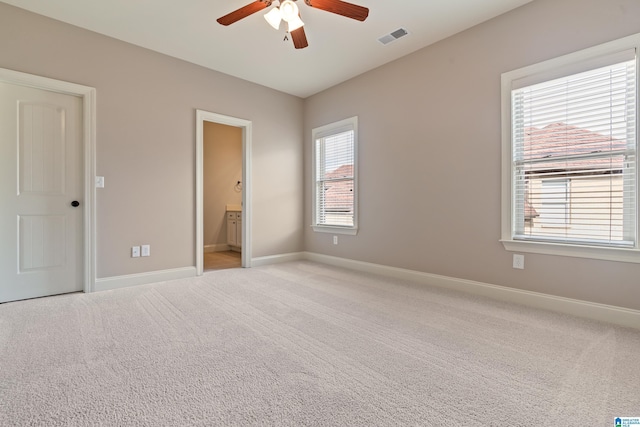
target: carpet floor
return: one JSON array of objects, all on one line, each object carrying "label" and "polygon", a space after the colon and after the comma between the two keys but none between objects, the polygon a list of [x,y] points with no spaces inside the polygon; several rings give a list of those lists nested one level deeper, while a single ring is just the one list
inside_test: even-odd
[{"label": "carpet floor", "polygon": [[213,271],[201,277],[90,294],[75,294],[0,304],[0,426],[249,426],[612,426],[617,416],[640,416],[640,335],[639,331],[398,280],[302,261],[255,268]]}]

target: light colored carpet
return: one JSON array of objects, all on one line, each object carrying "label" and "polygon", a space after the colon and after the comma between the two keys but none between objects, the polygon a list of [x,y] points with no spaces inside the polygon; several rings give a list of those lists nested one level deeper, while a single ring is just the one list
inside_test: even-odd
[{"label": "light colored carpet", "polygon": [[307,262],[295,262],[259,268],[215,271],[198,278],[91,294],[75,294],[0,305],[0,426],[189,426],[284,425],[301,426],[612,426],[615,416],[640,416],[640,331],[628,329]]}]

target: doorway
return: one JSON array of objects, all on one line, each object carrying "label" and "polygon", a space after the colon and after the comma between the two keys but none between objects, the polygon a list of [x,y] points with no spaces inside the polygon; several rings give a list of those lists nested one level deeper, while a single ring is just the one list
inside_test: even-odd
[{"label": "doorway", "polygon": [[242,209],[242,128],[213,122],[205,121],[203,139],[203,228],[204,250],[204,271],[241,267],[242,245],[241,239]]},{"label": "doorway", "polygon": [[[250,267],[251,257],[251,176],[250,172],[251,156],[251,122],[246,120],[204,111],[197,109],[196,114],[196,234],[196,269],[198,275],[202,275],[205,269],[205,253],[226,252],[226,248],[235,249],[236,253],[224,254],[230,256],[222,258],[221,262],[234,262],[233,257],[240,253],[240,267]],[[218,154],[233,147],[234,140],[241,145],[239,171],[236,166],[224,171],[213,171],[219,185],[217,191],[217,200],[210,201],[204,196],[208,185],[205,181],[205,154],[209,157],[210,153],[205,153],[205,145],[211,143],[211,139],[216,140],[216,134],[226,136],[219,139],[226,139],[231,135],[237,135],[221,145],[227,146],[218,150]],[[225,165],[224,161],[215,163]],[[205,221],[209,221],[206,228]],[[209,205],[218,206],[213,208]]]}]

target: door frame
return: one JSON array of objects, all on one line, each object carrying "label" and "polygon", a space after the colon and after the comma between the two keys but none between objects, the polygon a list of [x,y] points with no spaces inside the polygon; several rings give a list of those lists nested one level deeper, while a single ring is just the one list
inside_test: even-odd
[{"label": "door frame", "polygon": [[96,213],[95,204],[96,200],[95,179],[96,161],[95,157],[96,137],[96,88],[90,87],[2,68],[0,68],[0,81],[5,83],[30,87],[79,97],[82,101],[82,119],[83,131],[81,144],[83,152],[83,170],[80,176],[84,190],[83,217],[83,245],[82,249],[83,255],[81,268],[83,268],[83,291],[87,293],[95,291],[96,271]]},{"label": "door frame", "polygon": [[204,150],[204,122],[210,122],[237,127],[242,129],[242,236],[241,265],[245,268],[251,267],[252,252],[251,237],[252,210],[251,199],[251,158],[252,136],[252,121],[197,109],[196,114],[196,240],[196,275],[201,276],[204,270],[204,246],[203,235],[204,231],[203,198],[203,178],[204,168],[203,164]]}]

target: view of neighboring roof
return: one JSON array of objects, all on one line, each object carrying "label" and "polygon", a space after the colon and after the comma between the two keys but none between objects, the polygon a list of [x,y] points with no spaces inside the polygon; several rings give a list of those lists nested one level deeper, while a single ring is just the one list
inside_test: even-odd
[{"label": "view of neighboring roof", "polygon": [[353,181],[354,167],[352,163],[340,166],[332,171],[325,174],[325,179],[330,180],[325,183],[325,189],[324,193],[325,201],[325,210],[331,212],[350,212],[353,208]]},{"label": "view of neighboring roof", "polygon": [[[622,169],[624,158],[623,152],[627,149],[627,141],[564,123],[552,123],[542,128],[532,127],[525,128],[523,154],[525,162],[534,160],[538,162],[527,169],[537,171],[545,169],[563,170],[592,169],[607,167],[613,170]],[[584,158],[576,159],[575,156],[603,153],[614,153],[619,152],[619,155],[608,157]],[[547,158],[549,162],[539,161]]]}]

